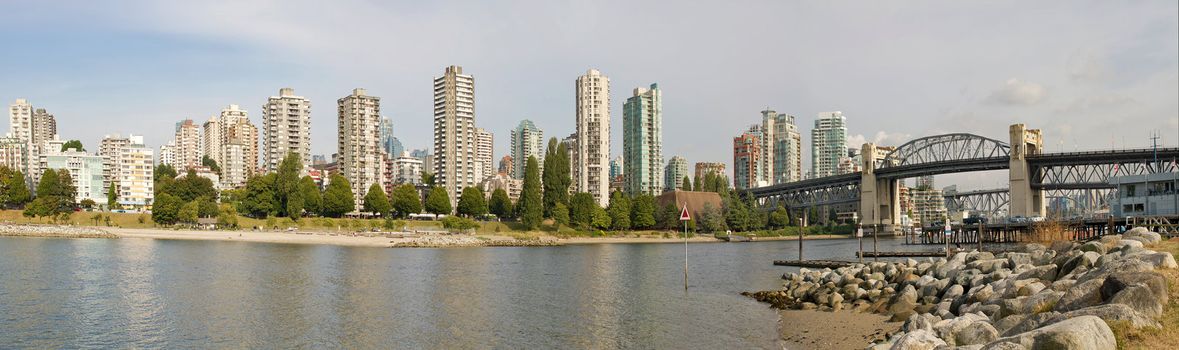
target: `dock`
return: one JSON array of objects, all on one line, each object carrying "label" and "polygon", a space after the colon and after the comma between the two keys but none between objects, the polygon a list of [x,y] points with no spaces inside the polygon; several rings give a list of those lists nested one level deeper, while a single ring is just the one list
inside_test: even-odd
[{"label": "dock", "polygon": [[750,237],[738,235],[726,235],[722,236],[716,236],[716,238],[727,242],[749,242],[753,240]]},{"label": "dock", "polygon": [[791,266],[813,268],[830,268],[835,269],[835,268],[851,266],[854,262],[847,261],[831,260],[774,260],[773,264],[777,266]]},{"label": "dock", "polygon": [[[884,257],[945,257],[946,253],[943,251],[894,251],[884,252],[886,251],[874,252],[866,251],[862,253],[862,257],[873,257],[877,258]],[[861,257],[861,252],[856,252],[856,257]]]}]

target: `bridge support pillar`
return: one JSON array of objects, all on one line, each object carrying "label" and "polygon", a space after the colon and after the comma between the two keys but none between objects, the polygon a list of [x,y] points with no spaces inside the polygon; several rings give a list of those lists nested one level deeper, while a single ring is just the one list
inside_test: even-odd
[{"label": "bridge support pillar", "polygon": [[900,213],[899,198],[899,182],[892,179],[878,179],[875,173],[876,159],[875,144],[867,143],[863,145],[861,156],[863,160],[861,173],[860,216],[864,219],[860,222],[866,225],[881,225],[881,232],[887,234],[894,234],[899,222]]},{"label": "bridge support pillar", "polygon": [[1027,129],[1024,124],[1015,124],[1010,126],[1010,146],[1009,181],[1010,195],[1009,216],[1020,216],[1025,217],[1044,216],[1046,211],[1043,191],[1032,188],[1034,174],[1025,156],[1041,154],[1043,147],[1042,135],[1040,129]]}]

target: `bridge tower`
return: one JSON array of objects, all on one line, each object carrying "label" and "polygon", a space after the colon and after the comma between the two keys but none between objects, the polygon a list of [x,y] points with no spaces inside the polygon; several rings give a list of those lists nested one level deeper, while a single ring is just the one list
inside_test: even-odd
[{"label": "bridge tower", "polygon": [[1026,157],[1030,155],[1037,155],[1041,153],[1043,148],[1042,135],[1040,129],[1027,129],[1024,124],[1015,124],[1010,126],[1010,150],[1009,177],[1010,195],[1009,216],[1021,216],[1025,217],[1044,216],[1046,210],[1043,190],[1032,189],[1033,174]]},{"label": "bridge tower", "polygon": [[865,143],[862,147],[861,153],[862,161],[860,204],[860,214],[863,219],[862,223],[866,225],[878,224],[883,225],[882,232],[894,232],[894,228],[899,224],[900,211],[899,198],[899,181],[891,179],[877,179],[875,172],[877,163],[876,154],[876,146],[872,143]]}]

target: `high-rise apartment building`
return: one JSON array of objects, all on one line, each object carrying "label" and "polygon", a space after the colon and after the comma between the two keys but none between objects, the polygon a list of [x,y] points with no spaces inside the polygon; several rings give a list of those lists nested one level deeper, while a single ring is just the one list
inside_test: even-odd
[{"label": "high-rise apartment building", "polygon": [[103,169],[104,157],[91,154],[81,150],[71,148],[63,151],[59,149],[47,149],[47,153],[42,156],[45,169],[68,170],[76,190],[75,202],[80,202],[85,199],[90,199],[99,205],[105,206],[107,202],[106,190]]},{"label": "high-rise apartment building", "polygon": [[28,144],[32,144],[33,124],[33,116],[34,110],[32,105],[25,99],[17,99],[10,107],[9,112],[10,126],[9,137],[18,139]]},{"label": "high-rise apartment building", "polygon": [[476,154],[477,172],[476,178],[481,183],[482,179],[496,174],[494,166],[494,135],[490,132],[482,128],[476,128]]},{"label": "high-rise apartment building", "polygon": [[664,171],[664,191],[683,190],[692,190],[690,189],[684,189],[683,182],[684,177],[688,176],[688,163],[686,159],[680,156],[673,156],[668,161]]},{"label": "high-rise apartment building", "polygon": [[[123,149],[131,145],[131,138],[123,137],[117,134],[112,135],[105,135],[101,141],[98,154],[104,158],[104,164],[103,171],[105,182],[104,187],[109,188],[112,183],[117,183],[120,179],[120,175],[119,170],[122,163],[121,158],[123,154]],[[138,138],[142,139],[142,135]]]},{"label": "high-rise apartment building", "polygon": [[50,114],[44,109],[40,108],[34,110],[32,121],[32,132],[31,141],[36,145],[40,145],[45,142],[53,139],[54,136],[57,135],[57,124],[54,116]]},{"label": "high-rise apartment building", "polygon": [[525,166],[529,157],[536,157],[538,164],[543,169],[544,153],[544,145],[543,131],[536,127],[531,120],[525,119],[520,122],[516,128],[511,131],[511,156],[514,163],[510,173],[511,177],[515,179],[523,179],[525,175]]},{"label": "high-rise apartment building", "polygon": [[118,203],[125,207],[140,208],[150,205],[154,198],[154,151],[144,145],[143,136],[131,135],[127,137],[121,137],[117,135],[105,135],[99,147],[99,154],[103,159],[104,164],[102,173],[105,181],[102,188],[109,188],[112,183],[118,183]]},{"label": "high-rise apartment building", "polygon": [[795,122],[795,117],[768,109],[762,111],[762,125],[761,176],[758,186],[770,185],[798,181],[802,179],[801,159],[802,155],[801,137]]},{"label": "high-rise apartment building", "polygon": [[169,141],[164,145],[160,146],[158,157],[157,164],[173,166],[175,168],[182,168],[178,163],[176,159],[176,148],[175,141]]},{"label": "high-rise apartment building", "polygon": [[444,75],[434,79],[434,143],[433,168],[436,184],[446,190],[449,195],[453,208],[462,189],[479,185],[480,181],[477,177],[481,165],[479,157],[475,124],[474,76],[463,74],[461,66],[450,66],[445,69]]},{"label": "high-rise apartment building", "polygon": [[302,164],[301,168],[311,165],[310,142],[310,103],[308,99],[295,95],[292,88],[280,88],[278,96],[271,96],[262,107],[264,140],[263,147],[263,163],[262,170],[267,171],[276,171],[284,158],[290,153],[298,153]]},{"label": "high-rise apartment building", "polygon": [[571,159],[574,192],[588,192],[603,207],[609,204],[609,188],[610,118],[609,78],[603,75],[597,69],[589,69],[586,74],[577,78],[575,86],[577,144],[574,149],[574,155]]},{"label": "high-rise apartment building", "polygon": [[175,166],[179,172],[188,167],[201,165],[202,148],[201,147],[201,126],[197,125],[192,119],[186,119],[177,123],[172,144],[171,150],[173,158],[173,163],[168,163]]},{"label": "high-rise apartment building", "polygon": [[814,123],[811,135],[812,149],[812,176],[816,178],[838,174],[838,166],[841,158],[846,156],[847,137],[846,119],[840,111],[820,113]]},{"label": "high-rise apartment building", "polygon": [[617,156],[610,161],[610,171],[609,175],[612,182],[617,177],[621,177],[624,173],[624,163],[622,155]]},{"label": "high-rise apartment building", "polygon": [[726,175],[727,177],[725,163],[715,162],[696,162],[694,168],[694,179],[703,179],[705,175],[709,173],[713,173],[717,175]]},{"label": "high-rise apartment building", "polygon": [[734,188],[740,190],[756,187],[759,177],[759,169],[761,166],[762,148],[760,128],[751,128],[739,136],[733,138],[733,152]]},{"label": "high-rise apartment building", "polygon": [[633,194],[645,193],[655,195],[663,188],[663,161],[661,149],[662,143],[661,127],[662,119],[662,93],[656,84],[651,84],[649,88],[635,88],[632,97],[628,98],[624,105],[623,141],[624,145],[624,179],[626,192]]},{"label": "high-rise apartment building", "polygon": [[368,96],[365,89],[357,88],[348,96],[338,99],[338,164],[340,172],[350,182],[356,207],[362,206],[364,196],[373,184],[378,184],[383,187],[385,160],[386,156],[380,145],[380,97]]},{"label": "high-rise apartment building", "polygon": [[202,158],[206,156],[218,164],[222,163],[221,124],[217,116],[213,116],[202,125],[203,130],[202,137]]},{"label": "high-rise apartment building", "polygon": [[401,153],[395,149],[394,143],[398,141],[397,140],[394,135],[393,124],[390,118],[386,117],[381,117],[379,125],[379,136],[381,148],[392,158],[400,157]]},{"label": "high-rise apartment building", "polygon": [[239,144],[243,147],[241,154],[243,167],[247,177],[255,173],[257,169],[259,156],[258,146],[259,135],[258,128],[249,121],[247,112],[234,103],[221,111],[219,127],[221,128],[220,136],[222,158],[226,162],[239,160],[225,160],[227,146],[231,144]]}]

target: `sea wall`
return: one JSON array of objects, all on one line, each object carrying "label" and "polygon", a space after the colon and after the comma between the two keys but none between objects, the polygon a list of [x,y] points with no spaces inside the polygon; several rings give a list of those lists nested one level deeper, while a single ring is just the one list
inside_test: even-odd
[{"label": "sea wall", "polygon": [[931,349],[942,346],[976,349],[1080,348],[1089,349],[1115,349],[1117,344],[1108,323],[1124,323],[1136,328],[1161,326],[1155,319],[1162,314],[1169,297],[1165,277],[1154,270],[1179,268],[1171,253],[1152,251],[1148,247],[1162,240],[1159,234],[1138,228],[1121,235],[1105,236],[1101,240],[1086,243],[1058,242],[1049,247],[1038,244],[1027,244],[1023,252],[993,254],[988,252],[961,252],[949,258],[856,264],[846,268],[801,271],[782,276],[786,281],[782,290],[748,293],[751,297],[783,309],[853,310],[891,315],[892,321],[904,321],[901,331],[890,336],[887,341],[870,345],[869,349]]}]

